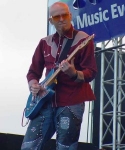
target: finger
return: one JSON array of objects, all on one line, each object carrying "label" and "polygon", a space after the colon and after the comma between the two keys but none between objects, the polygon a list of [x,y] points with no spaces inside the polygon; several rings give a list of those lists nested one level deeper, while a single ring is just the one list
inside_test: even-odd
[{"label": "finger", "polygon": [[35,95],[39,92],[40,88],[40,86],[38,85],[34,85],[31,87],[31,91],[34,96],[35,93]]},{"label": "finger", "polygon": [[63,63],[61,64],[59,64],[59,68],[62,70],[64,66],[63,67]]},{"label": "finger", "polygon": [[31,91],[32,95],[35,96],[38,94],[33,91]]},{"label": "finger", "polygon": [[43,91],[47,90],[42,86],[40,86],[40,90]]},{"label": "finger", "polygon": [[38,90],[31,90],[31,92],[34,96],[35,93],[35,95],[40,91]]},{"label": "finger", "polygon": [[40,86],[39,88],[37,87],[31,87],[31,91],[38,92],[40,90]]},{"label": "finger", "polygon": [[64,59],[63,61],[61,61],[60,65],[63,65],[65,61]]}]

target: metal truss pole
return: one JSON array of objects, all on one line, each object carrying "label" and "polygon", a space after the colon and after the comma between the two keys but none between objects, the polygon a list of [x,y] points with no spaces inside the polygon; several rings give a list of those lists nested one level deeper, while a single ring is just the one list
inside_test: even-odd
[{"label": "metal truss pole", "polygon": [[[122,89],[125,89],[125,68],[125,58],[123,61],[123,55],[125,55],[124,47],[123,46],[122,41],[123,37],[119,37],[106,42],[103,42],[101,47],[102,51],[101,56],[101,70],[100,91],[100,123],[99,148],[109,148],[113,150],[121,150],[125,149],[125,138],[125,125],[122,120],[125,120],[125,107],[122,107],[123,102],[125,102],[125,91]],[[113,47],[107,48],[107,47],[113,43]]]},{"label": "metal truss pole", "polygon": [[[121,83],[123,69],[122,66],[122,62],[120,61],[120,57],[122,61],[123,57],[122,59],[122,51],[120,48],[119,53],[119,57],[120,55],[119,60],[119,64],[118,69],[119,67],[118,72],[118,104],[120,104],[122,98],[122,93],[120,89],[121,89],[122,81]],[[121,143],[121,137],[120,139],[121,135],[121,130],[122,132],[120,124],[118,124],[118,129],[117,133],[118,137],[117,139],[118,143],[122,144]],[[121,114],[120,113],[122,110],[121,105],[119,105],[118,108],[118,122],[121,122],[121,117],[120,116]],[[122,41],[120,41],[120,44],[122,44]],[[120,150],[120,148],[117,149]]]},{"label": "metal truss pole", "polygon": [[[116,139],[116,127],[117,113],[116,114],[117,108],[117,85],[118,87],[117,82],[117,76],[118,70],[117,72],[118,64],[118,59],[117,61],[118,55],[118,51],[116,48],[114,51],[114,82],[113,87],[114,85],[113,92],[114,90],[113,94],[114,92],[113,101],[113,117],[112,115],[113,119],[113,128],[112,141],[113,145],[112,146],[112,150],[116,150],[116,144],[117,146]],[[111,41],[115,42],[113,44],[115,47],[117,44],[117,39],[115,39]]]},{"label": "metal truss pole", "polygon": [[[100,139],[99,146],[101,149],[103,142],[103,138],[102,140],[103,136],[103,115],[102,117],[103,111],[103,107],[104,103],[103,105],[104,99],[104,94],[103,90],[104,84],[104,77],[103,79],[104,73],[104,65],[105,67],[104,60],[104,53],[101,53],[101,73],[100,86],[101,86],[100,91],[100,132],[98,133],[100,133],[99,137]],[[105,43],[103,41],[102,43],[102,49],[106,48],[105,47]]]}]

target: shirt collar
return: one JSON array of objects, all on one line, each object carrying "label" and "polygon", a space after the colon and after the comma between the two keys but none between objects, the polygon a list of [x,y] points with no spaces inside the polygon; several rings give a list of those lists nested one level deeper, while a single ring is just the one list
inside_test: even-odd
[{"label": "shirt collar", "polygon": [[[70,29],[65,33],[64,37],[68,38],[69,39],[73,39],[73,33],[74,29],[72,25],[71,25]],[[54,38],[59,38],[59,35],[57,31],[53,36],[52,40],[56,39]]]}]

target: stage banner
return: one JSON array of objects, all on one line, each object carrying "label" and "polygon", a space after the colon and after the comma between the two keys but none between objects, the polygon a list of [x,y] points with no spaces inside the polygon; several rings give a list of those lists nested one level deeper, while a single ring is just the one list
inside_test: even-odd
[{"label": "stage banner", "polygon": [[[68,4],[70,8],[70,10],[72,14],[72,23],[75,28],[82,31],[86,32],[91,35],[91,34],[95,34],[95,38],[94,39],[95,43],[96,43],[112,39],[113,38],[125,35],[125,0],[59,0],[62,2],[64,2]],[[48,25],[48,34],[51,34],[53,31],[54,33],[54,28],[49,24]],[[48,7],[55,2],[59,1],[58,0],[48,0]]]}]

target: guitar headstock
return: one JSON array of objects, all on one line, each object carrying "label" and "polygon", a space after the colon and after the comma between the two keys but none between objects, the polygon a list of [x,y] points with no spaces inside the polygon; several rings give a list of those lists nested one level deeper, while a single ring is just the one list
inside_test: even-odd
[{"label": "guitar headstock", "polygon": [[84,46],[88,44],[89,41],[93,39],[95,35],[93,33],[92,35],[86,38],[78,47],[78,49],[80,49],[84,47]]}]

